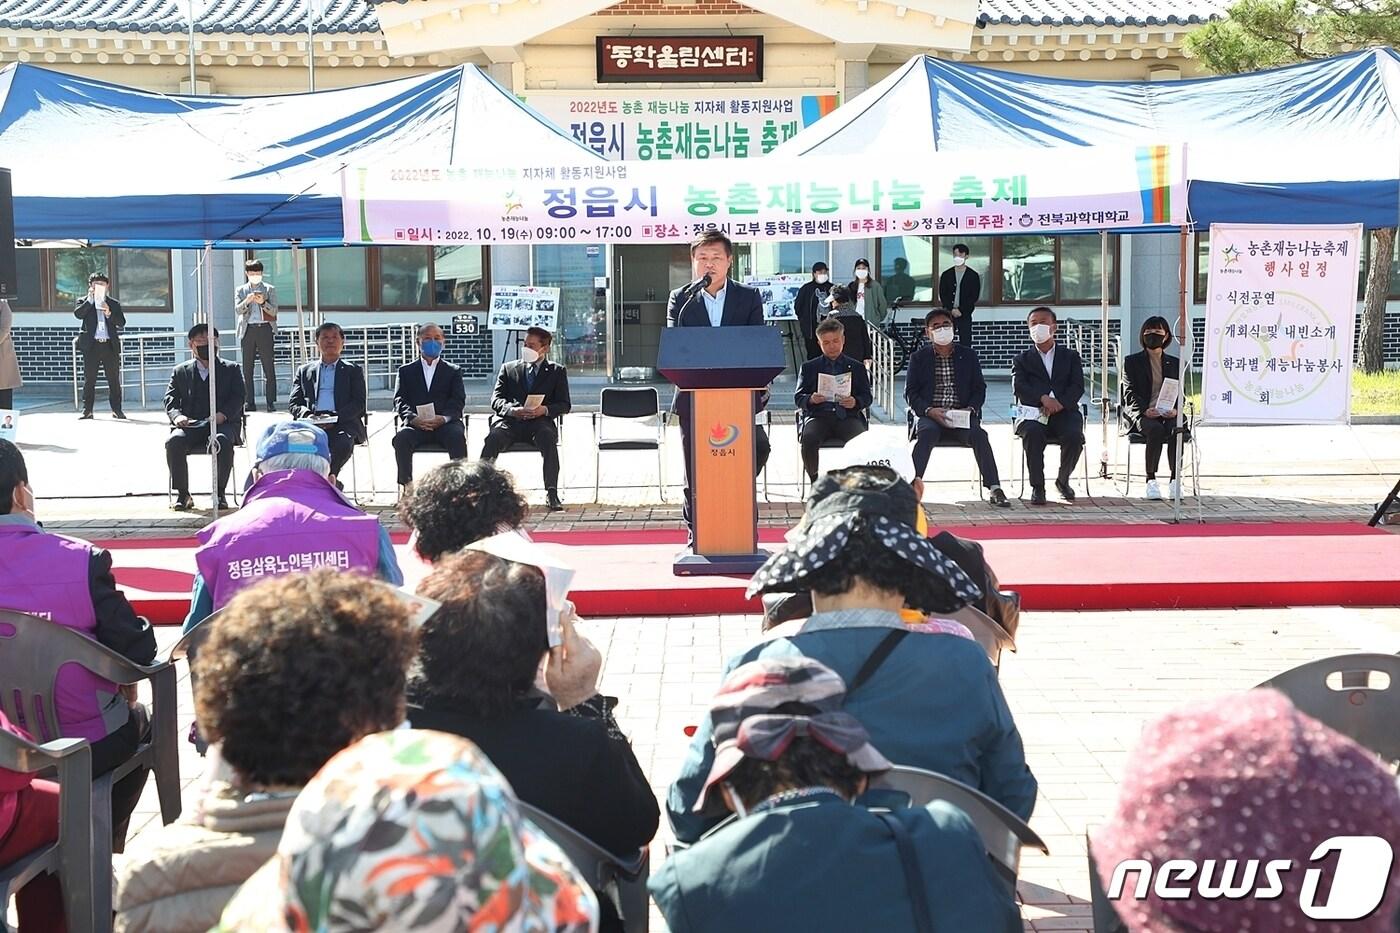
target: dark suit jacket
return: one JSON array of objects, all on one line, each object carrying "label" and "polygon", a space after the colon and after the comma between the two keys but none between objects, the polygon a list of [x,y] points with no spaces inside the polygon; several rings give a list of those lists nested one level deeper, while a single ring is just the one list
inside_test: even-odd
[{"label": "dark suit jacket", "polygon": [[833,285],[829,282],[819,285],[814,280],[803,284],[794,299],[794,312],[798,320],[804,339],[815,342],[815,327],[823,312],[830,309],[824,303]]},{"label": "dark suit jacket", "polygon": [[[364,417],[366,410],[366,388],[363,370],[355,364],[340,358],[335,364],[334,395],[335,412],[340,416],[335,428],[346,433],[358,443],[366,441]],[[299,368],[295,376],[289,407],[291,415],[297,419],[307,418],[317,410],[321,361],[318,359]]]},{"label": "dark suit jacket", "polygon": [[[1156,400],[1152,393],[1151,372],[1147,351],[1143,350],[1125,357],[1123,361],[1123,372],[1119,387],[1126,420],[1130,422],[1130,431],[1140,432],[1142,422],[1148,409],[1154,407]],[[1164,353],[1162,357],[1162,378],[1180,379],[1180,361],[1178,357]]]},{"label": "dark suit jacket", "polygon": [[[952,358],[957,408],[970,408],[980,419],[986,396],[986,384],[977,354],[969,347],[954,343]],[[916,351],[909,360],[904,397],[910,410],[919,418],[933,403],[936,367],[934,346],[928,345]]]},{"label": "dark suit jacket", "polygon": [[399,368],[396,379],[393,405],[402,425],[407,426],[417,414],[416,406],[430,403],[434,404],[436,413],[450,420],[461,420],[465,406],[465,389],[461,369],[441,357],[435,365],[432,386],[425,385],[421,357]]},{"label": "dark suit jacket", "polygon": [[[798,408],[807,412],[809,416],[842,419],[849,417],[864,418],[864,412],[872,405],[873,397],[869,376],[862,361],[844,354],[833,361],[823,355],[807,361],[801,366],[798,389],[795,394],[795,403]],[[817,391],[818,374],[842,375],[848,372],[852,374],[851,394],[857,403],[854,409],[845,409],[835,402],[828,402],[815,406],[810,405],[810,396]]]},{"label": "dark suit jacket", "polygon": [[[964,274],[961,289],[958,293],[958,310],[964,314],[972,313],[980,296],[980,275],[968,267],[964,267]],[[946,310],[952,310],[954,294],[956,287],[956,277],[955,268],[950,267],[940,275],[938,292],[941,306]]]},{"label": "dark suit jacket", "polygon": [[[758,290],[730,280],[727,284],[720,326],[764,326],[762,299]],[[711,326],[704,300],[698,293],[682,300],[685,286],[672,291],[668,297],[667,327],[706,327]],[[677,390],[671,409],[680,417],[689,418],[689,396],[686,392]],[[755,392],[757,411],[767,405],[768,392]]]},{"label": "dark suit jacket", "polygon": [[[199,376],[194,358],[175,366],[165,396],[165,409],[172,424],[180,414],[199,421],[209,416],[207,381]],[[216,409],[227,418],[218,431],[234,436],[235,443],[240,442],[245,395],[241,369],[238,365],[219,359],[215,373]]]},{"label": "dark suit jacket", "polygon": [[1053,361],[1054,373],[1047,374],[1040,352],[1033,345],[1021,353],[1013,360],[1012,375],[1013,395],[1021,405],[1040,407],[1042,397],[1053,392],[1057,401],[1067,409],[1075,409],[1084,395],[1085,380],[1082,360],[1074,350],[1056,342]]},{"label": "dark suit jacket", "polygon": [[568,413],[571,409],[567,369],[560,364],[547,360],[541,361],[533,386],[527,391],[525,383],[525,374],[527,366],[522,359],[502,364],[492,396],[491,407],[494,414],[489,423],[492,428],[502,423],[520,423],[518,419],[508,418],[508,411],[522,405],[530,394],[544,395],[544,405],[550,418],[556,418]]},{"label": "dark suit jacket", "polygon": [[868,325],[864,317],[855,311],[853,306],[849,306],[836,315],[837,320],[843,325],[845,342],[843,352],[856,359],[864,361],[873,358],[873,348]]},{"label": "dark suit jacket", "polygon": [[[92,346],[95,334],[99,312],[90,299],[85,298],[75,307],[74,316],[82,322],[78,348],[85,351]],[[108,295],[106,302],[111,312],[107,320],[108,333],[115,350],[120,353],[120,334],[126,323],[121,304]]]}]

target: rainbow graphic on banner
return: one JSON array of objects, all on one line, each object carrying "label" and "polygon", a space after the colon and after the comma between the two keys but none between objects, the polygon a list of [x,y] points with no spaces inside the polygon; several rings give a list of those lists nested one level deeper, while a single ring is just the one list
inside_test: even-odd
[{"label": "rainbow graphic on banner", "polygon": [[1143,208],[1143,224],[1165,224],[1171,222],[1171,148],[1165,144],[1136,148],[1136,162]]},{"label": "rainbow graphic on banner", "polygon": [[806,127],[811,125],[821,118],[836,110],[839,104],[839,95],[803,95],[801,102],[802,125]]}]

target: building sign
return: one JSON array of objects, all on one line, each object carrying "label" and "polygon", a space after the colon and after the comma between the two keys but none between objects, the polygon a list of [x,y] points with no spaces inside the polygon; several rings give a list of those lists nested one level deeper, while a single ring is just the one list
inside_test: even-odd
[{"label": "building sign", "polygon": [[598,83],[637,82],[761,82],[763,78],[763,38],[759,36],[700,37],[696,36],[648,36],[644,37],[596,37],[597,79]]},{"label": "building sign", "polygon": [[1348,423],[1351,385],[1362,225],[1291,226],[1215,224],[1211,226],[1203,384],[1203,422],[1279,424],[1328,423]]},{"label": "building sign", "polygon": [[532,93],[523,98],[527,104],[589,148],[608,160],[657,161],[681,159],[744,158],[765,155],[835,109],[840,102],[835,92],[738,92],[697,89],[671,92],[625,91]]},{"label": "building sign", "polygon": [[897,153],[855,157],[773,157],[736,162],[721,172],[699,172],[691,162],[597,162],[537,165],[433,167],[379,165],[342,170],[342,207],[346,242],[399,244],[686,243],[709,227],[718,227],[736,240],[838,239],[946,233],[983,234],[1062,233],[1181,223],[1184,218],[1184,148],[1168,146],[1070,147],[1032,151],[953,151],[926,158],[903,158]]}]

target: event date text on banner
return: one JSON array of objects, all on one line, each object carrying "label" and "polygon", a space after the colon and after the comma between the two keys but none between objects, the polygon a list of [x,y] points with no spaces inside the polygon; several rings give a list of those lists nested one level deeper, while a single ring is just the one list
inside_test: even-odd
[{"label": "event date text on banner", "polygon": [[1294,226],[1217,224],[1211,226],[1204,354],[1203,423],[1309,424],[1348,423],[1362,225],[1322,225]]},{"label": "event date text on banner", "polygon": [[697,162],[592,162],[548,165],[445,167],[393,166],[350,167],[342,171],[345,242],[368,244],[656,243],[686,242],[713,226],[740,240],[854,239],[876,236],[951,233],[974,235],[1065,232],[1180,224],[1185,211],[1183,150],[1173,146],[1138,147],[1050,149],[1030,155],[1018,152],[955,152],[919,163],[892,158],[860,160],[856,171],[850,159],[772,158],[725,162],[719,171]]}]

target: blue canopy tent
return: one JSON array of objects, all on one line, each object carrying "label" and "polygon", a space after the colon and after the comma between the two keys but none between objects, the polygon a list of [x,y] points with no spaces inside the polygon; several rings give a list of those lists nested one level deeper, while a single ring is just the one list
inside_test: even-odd
[{"label": "blue canopy tent", "polygon": [[0,68],[0,165],[13,171],[16,235],[21,240],[77,240],[114,245],[174,248],[337,245],[343,242],[339,169],[348,163],[436,167],[468,164],[489,145],[491,164],[555,153],[570,163],[601,158],[531,110],[472,65],[364,86],[268,97],[202,97],[142,91],[19,63]]}]

